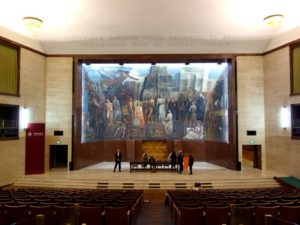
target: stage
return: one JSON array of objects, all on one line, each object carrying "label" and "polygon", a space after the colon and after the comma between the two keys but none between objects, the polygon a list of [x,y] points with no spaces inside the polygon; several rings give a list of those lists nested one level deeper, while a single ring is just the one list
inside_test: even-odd
[{"label": "stage", "polygon": [[159,171],[155,172],[147,171],[138,171],[130,172],[129,167],[129,162],[122,162],[122,172],[113,172],[114,162],[103,162],[79,170],[69,171],[66,169],[52,169],[44,174],[30,175],[21,177],[15,182],[15,186],[57,187],[68,188],[92,188],[115,189],[189,189],[193,187],[195,183],[201,183],[203,188],[228,188],[275,187],[280,185],[273,179],[276,176],[287,176],[284,174],[280,174],[270,171],[256,169],[247,167],[239,171],[231,170],[208,163],[204,162],[195,162],[193,169],[193,174],[189,176],[189,170],[185,171],[181,174],[169,171]]}]

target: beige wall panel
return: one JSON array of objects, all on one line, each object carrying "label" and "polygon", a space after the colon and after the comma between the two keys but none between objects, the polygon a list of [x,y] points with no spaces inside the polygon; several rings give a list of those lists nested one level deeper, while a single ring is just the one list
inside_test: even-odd
[{"label": "beige wall panel", "polygon": [[[26,106],[29,110],[30,114],[29,123],[45,123],[45,77],[46,61],[45,57],[27,50],[21,48],[20,59],[20,97],[16,97],[0,95],[0,103]],[[17,178],[24,175],[25,167],[25,130],[19,130],[20,140],[0,141],[0,157],[1,161],[0,166],[0,186],[1,186],[13,183]]]},{"label": "beige wall panel", "polygon": [[265,107],[266,129],[266,147],[267,169],[281,173],[284,175],[291,175],[300,178],[300,169],[298,161],[300,157],[300,140],[295,140],[291,139],[291,129],[290,125],[285,131],[281,126],[280,121],[280,111],[283,106],[288,106],[290,112],[290,104],[296,103],[300,103],[300,96],[290,96],[290,80],[289,47],[285,48],[264,56],[264,72],[265,94]]},{"label": "beige wall panel", "polygon": [[[238,108],[238,140],[239,158],[243,166],[242,157],[242,145],[249,145],[250,140],[255,142],[255,144],[262,146],[262,168],[266,167],[265,166],[265,129],[264,122],[265,124],[264,111],[264,98],[263,69],[263,57],[259,56],[242,56],[237,58],[237,68]],[[256,130],[257,134],[256,136],[247,136],[247,130]]]},{"label": "beige wall panel", "polygon": [[[71,160],[72,128],[72,84],[73,64],[72,57],[48,57],[47,60],[47,73],[46,77],[47,81],[46,92],[46,140],[45,147],[46,151],[45,158],[46,170],[50,169],[49,168],[49,144],[55,144],[59,140],[64,144],[68,144],[68,157],[69,161]],[[63,137],[55,137],[53,134],[55,130],[63,130],[64,132]]]}]

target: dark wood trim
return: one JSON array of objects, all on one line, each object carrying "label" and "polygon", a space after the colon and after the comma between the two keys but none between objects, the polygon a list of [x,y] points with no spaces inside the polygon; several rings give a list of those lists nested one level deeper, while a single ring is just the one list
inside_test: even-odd
[{"label": "dark wood trim", "polygon": [[82,80],[82,72],[81,74],[82,69],[80,68],[82,68],[81,64],[78,59],[75,58],[73,62],[74,67],[73,88],[74,86],[73,99],[73,127],[74,131],[72,139],[74,144],[72,157],[73,165],[74,169],[77,169],[81,167],[78,162],[77,157],[79,153],[82,148],[81,137],[81,123],[82,109],[81,111],[82,104],[81,100],[82,101],[81,97],[82,93],[82,88],[80,84],[81,84]]},{"label": "dark wood trim", "polygon": [[263,53],[233,53],[235,54],[231,54],[234,55],[235,57],[242,56],[263,56]]},{"label": "dark wood trim", "polygon": [[146,55],[151,57],[152,56],[156,56],[154,57],[160,56],[164,56],[167,58],[169,58],[171,56],[186,55],[190,56],[194,56],[198,57],[201,56],[205,57],[209,59],[210,57],[219,56],[224,58],[242,56],[263,56],[263,53],[204,53],[200,54],[195,53],[191,54],[186,53],[178,54],[167,54],[159,53],[157,54],[50,54],[46,56],[49,57],[74,57],[84,59],[93,59],[101,57],[101,58],[105,56],[109,58],[110,57],[125,55],[131,57],[142,56]]},{"label": "dark wood trim", "polygon": [[20,63],[21,59],[20,49],[18,46],[17,51],[17,94],[16,96],[20,97],[20,86],[21,88],[20,84],[21,80],[20,81],[21,77],[20,79],[21,75],[20,77],[21,71],[21,61]]},{"label": "dark wood trim", "polygon": [[214,62],[218,60],[224,61],[229,58],[233,57],[232,55],[214,54],[128,54],[130,55],[122,54],[118,55],[114,54],[106,54],[102,55],[76,55],[74,59],[81,62],[100,63],[157,63],[161,63],[178,62],[182,63],[183,62],[190,63],[202,61],[200,62]]},{"label": "dark wood trim", "polygon": [[289,58],[290,74],[290,96],[293,95],[293,74],[294,76],[293,67],[293,50],[294,46],[290,46],[289,49]]},{"label": "dark wood trim", "polygon": [[17,97],[20,97],[20,48],[19,46],[14,44],[10,42],[5,41],[7,40],[2,40],[1,35],[0,37],[0,44],[5,45],[11,48],[14,48],[17,52],[17,93],[15,94],[6,93],[0,92],[1,95],[5,95]]},{"label": "dark wood trim", "polygon": [[1,35],[0,37],[0,41],[2,41],[10,44],[17,47],[26,49],[33,52],[43,56],[46,57],[47,57],[47,54],[44,53],[39,51],[27,46],[11,40],[3,37]]},{"label": "dark wood trim", "polygon": [[[0,92],[0,95],[5,95],[15,97],[19,97],[22,95],[18,94],[12,94]],[[19,85],[18,84],[18,86],[19,86]]]},{"label": "dark wood trim", "polygon": [[47,54],[46,57],[74,57],[77,55],[75,54]]},{"label": "dark wood trim", "polygon": [[237,92],[236,63],[236,59],[235,57],[231,59],[231,63],[229,64],[228,79],[228,97],[229,101],[228,114],[228,122],[229,136],[228,167],[231,169],[239,169],[237,168],[238,158],[238,150],[237,146],[238,146],[237,140],[238,142],[237,135],[237,113],[236,115],[237,109]]},{"label": "dark wood trim", "polygon": [[299,96],[300,94],[300,93],[294,93],[294,79],[293,62],[293,49],[296,48],[300,48],[300,39],[299,42],[295,42],[295,43],[289,46],[289,53],[290,59],[289,57],[290,71],[290,96]]}]

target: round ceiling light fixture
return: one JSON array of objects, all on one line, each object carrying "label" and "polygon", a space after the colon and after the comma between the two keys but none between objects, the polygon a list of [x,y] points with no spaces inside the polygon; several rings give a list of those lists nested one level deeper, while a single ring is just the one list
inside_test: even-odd
[{"label": "round ceiling light fixture", "polygon": [[270,15],[266,17],[263,19],[266,25],[271,27],[275,27],[281,25],[283,21],[283,17],[284,18],[282,14],[272,14],[274,15]]},{"label": "round ceiling light fixture", "polygon": [[31,29],[36,29],[40,28],[43,23],[44,22],[40,19],[35,17],[24,17],[23,19],[25,26]]}]

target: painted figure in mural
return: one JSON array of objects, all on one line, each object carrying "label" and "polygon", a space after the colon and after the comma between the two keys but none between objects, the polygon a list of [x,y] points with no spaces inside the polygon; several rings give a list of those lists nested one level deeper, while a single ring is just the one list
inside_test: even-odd
[{"label": "painted figure in mural", "polygon": [[[107,111],[105,102],[100,100],[98,96],[97,96],[95,92],[93,95],[93,106],[94,110],[93,117],[94,117],[92,121],[96,121],[93,123],[95,131],[95,136],[98,138],[104,138],[105,130],[106,129],[102,129],[105,127]],[[91,124],[90,125],[91,127]]]},{"label": "painted figure in mural", "polygon": [[140,127],[143,128],[145,127],[145,122],[144,118],[143,113],[142,103],[137,101],[137,103],[135,107],[135,116],[139,121]]},{"label": "painted figure in mural", "polygon": [[172,110],[168,110],[168,113],[166,119],[163,121],[162,122],[164,126],[165,132],[167,136],[172,136],[173,132],[173,117],[171,111]]},{"label": "painted figure in mural", "polygon": [[147,118],[148,116],[148,121],[154,121],[155,119],[155,101],[153,97],[151,97],[148,102],[148,114]]},{"label": "painted figure in mural", "polygon": [[148,121],[148,110],[149,112],[148,107],[148,99],[144,99],[146,100],[143,100],[143,104],[142,105],[143,109],[143,113],[145,121]]},{"label": "painted figure in mural", "polygon": [[203,131],[203,124],[202,126],[199,122],[197,123],[196,123],[195,127],[189,129],[188,127],[188,130],[187,134],[184,136],[184,140],[185,139],[202,140],[204,138]]},{"label": "painted figure in mural", "polygon": [[165,103],[165,99],[161,98],[160,98],[158,100],[158,113],[159,111],[158,116],[158,121],[161,121],[165,119],[166,118]]},{"label": "painted figure in mural", "polygon": [[128,110],[130,117],[130,118],[132,121],[135,116],[135,110],[134,103],[132,98],[130,98],[127,105],[128,106]]},{"label": "painted figure in mural", "polygon": [[188,126],[189,118],[189,111],[191,104],[191,103],[188,98],[185,99],[184,108],[184,125]]},{"label": "painted figure in mural", "polygon": [[114,137],[120,137],[122,139],[127,138],[129,130],[130,130],[129,128],[130,124],[130,120],[128,115],[124,115],[126,116],[123,116],[122,122],[120,126],[117,129],[114,135]]},{"label": "painted figure in mural", "polygon": [[113,109],[113,117],[114,121],[118,121],[122,120],[121,107],[120,102],[115,95],[112,103]]},{"label": "painted figure in mural", "polygon": [[196,115],[197,109],[196,104],[195,106],[195,102],[192,102],[192,103],[189,109],[189,125],[192,126],[193,126],[196,121],[197,117]]},{"label": "painted figure in mural", "polygon": [[107,116],[108,124],[111,124],[109,125],[113,124],[113,107],[112,102],[108,99],[106,99],[106,103],[104,104],[106,104],[107,112]]},{"label": "painted figure in mural", "polygon": [[176,120],[177,116],[177,104],[173,98],[171,98],[170,102],[168,104],[168,110],[170,110],[173,116],[173,119]]},{"label": "painted figure in mural", "polygon": [[178,108],[178,120],[183,121],[184,121],[185,107],[185,97],[183,93],[180,93],[177,106]]},{"label": "painted figure in mural", "polygon": [[122,82],[122,86],[126,88],[129,91],[130,97],[134,99],[134,100],[137,99],[138,95],[138,85],[139,79],[132,76],[129,72],[130,71],[123,71],[122,73],[121,71],[120,78],[121,76],[124,80]]},{"label": "painted figure in mural", "polygon": [[197,120],[201,120],[202,122],[204,121],[204,117],[206,104],[206,100],[202,93],[200,92],[199,96],[198,96],[196,101],[197,113]]}]

